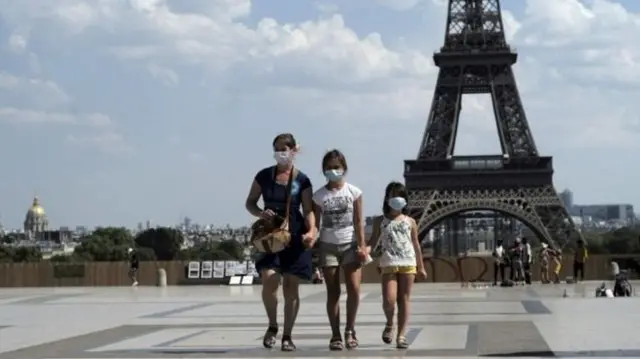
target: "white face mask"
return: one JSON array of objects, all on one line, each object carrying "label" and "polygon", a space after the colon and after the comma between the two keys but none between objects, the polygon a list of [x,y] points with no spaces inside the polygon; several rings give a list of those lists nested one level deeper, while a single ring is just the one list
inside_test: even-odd
[{"label": "white face mask", "polygon": [[394,198],[389,198],[388,203],[389,207],[394,210],[396,211],[400,211],[407,205],[407,201],[402,197],[392,197]]},{"label": "white face mask", "polygon": [[290,163],[292,159],[292,155],[291,151],[277,151],[275,152],[274,153],[274,159],[276,160],[277,164],[282,165],[288,164]]}]

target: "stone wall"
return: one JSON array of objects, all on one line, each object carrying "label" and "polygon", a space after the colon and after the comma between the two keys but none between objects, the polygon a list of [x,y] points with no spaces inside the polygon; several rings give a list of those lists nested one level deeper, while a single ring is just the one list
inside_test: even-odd
[{"label": "stone wall", "polygon": [[[123,286],[131,284],[128,275],[128,262],[92,262],[72,264],[42,261],[31,263],[0,263],[0,287],[41,287],[64,286]],[[491,281],[493,277],[493,266],[491,257],[467,257],[463,259],[441,257],[425,259],[429,277],[426,282],[452,282]],[[224,280],[219,279],[203,280],[188,280],[186,274],[187,262],[175,261],[171,262],[141,262],[138,278],[141,285],[155,285],[157,270],[162,267],[167,271],[167,285],[196,284],[223,284]],[[640,255],[595,255],[590,257],[585,269],[586,280],[605,280],[610,278],[610,263],[613,259],[618,262],[621,269],[629,269],[633,278],[637,278],[640,271]],[[375,262],[364,268],[363,281],[367,283],[375,283],[379,281],[379,276]],[[561,278],[572,276],[572,258],[565,258]],[[539,280],[539,268],[534,264],[533,272],[535,280]]]}]

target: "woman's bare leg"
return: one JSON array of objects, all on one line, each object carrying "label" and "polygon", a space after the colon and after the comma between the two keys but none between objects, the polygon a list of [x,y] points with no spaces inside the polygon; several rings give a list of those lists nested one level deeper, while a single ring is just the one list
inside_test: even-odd
[{"label": "woman's bare leg", "polygon": [[280,282],[280,275],[272,269],[266,269],[261,272],[262,286],[262,300],[268,319],[268,328],[263,340],[263,345],[268,348],[272,348],[275,344],[275,338],[277,334],[278,323],[277,322],[277,309],[278,301],[277,294]]},{"label": "woman's bare leg", "polygon": [[283,294],[285,302],[284,305],[284,320],[283,337],[288,336],[290,337],[300,308],[299,291],[299,277],[286,274],[283,277]]}]

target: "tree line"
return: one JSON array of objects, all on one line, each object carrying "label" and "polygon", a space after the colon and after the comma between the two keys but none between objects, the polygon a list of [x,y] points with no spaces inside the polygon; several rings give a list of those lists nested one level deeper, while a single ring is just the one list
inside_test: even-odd
[{"label": "tree line", "polygon": [[[55,255],[48,260],[58,262],[119,261],[126,261],[128,257],[127,248],[135,248],[141,261],[154,261],[191,260],[202,261],[225,260],[244,260],[244,245],[236,240],[206,241],[195,243],[191,246],[185,246],[185,239],[182,233],[176,229],[164,227],[148,229],[134,236],[128,229],[116,227],[107,227],[98,229],[83,237],[70,255]],[[616,229],[608,232],[585,232],[584,237],[591,254],[640,254],[640,226]],[[6,236],[0,239],[0,262],[30,262],[43,260],[43,256],[39,247],[17,247],[8,245],[12,239]]]},{"label": "tree line", "polygon": [[[211,260],[244,260],[244,245],[235,240],[207,241],[195,243],[191,246],[185,246],[185,239],[182,232],[172,228],[164,227],[148,229],[134,236],[128,229],[116,227],[105,227],[97,229],[80,239],[79,243],[71,254],[55,255],[47,260],[57,262],[125,261],[129,258],[128,251],[129,247],[135,249],[141,261],[153,261],[194,260],[200,261]],[[19,247],[10,245],[13,238],[6,236],[0,239],[0,262],[31,262],[43,260],[43,254],[38,246],[27,246]]]}]

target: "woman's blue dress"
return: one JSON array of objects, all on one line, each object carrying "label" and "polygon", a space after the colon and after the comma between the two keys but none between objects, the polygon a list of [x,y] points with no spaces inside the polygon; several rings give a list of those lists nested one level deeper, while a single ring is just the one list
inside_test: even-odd
[{"label": "woman's blue dress", "polygon": [[[302,235],[308,231],[301,209],[302,193],[306,190],[312,190],[312,185],[309,178],[302,172],[297,170],[297,174],[292,183],[291,191],[292,193],[289,226],[291,234],[291,241],[288,247],[278,253],[270,254],[260,254],[255,264],[256,270],[259,274],[266,269],[272,269],[282,274],[289,274],[305,280],[311,280],[313,272],[312,267],[312,251],[307,249],[302,242]],[[275,181],[275,165],[259,171],[254,180],[260,187],[265,209],[269,209],[281,216],[285,216],[285,206],[286,184],[280,184]]]}]

